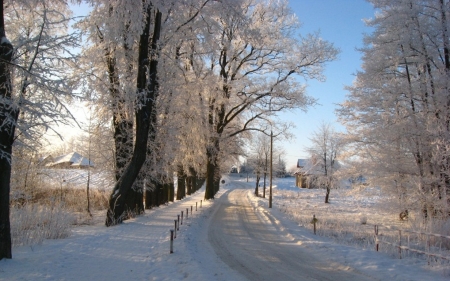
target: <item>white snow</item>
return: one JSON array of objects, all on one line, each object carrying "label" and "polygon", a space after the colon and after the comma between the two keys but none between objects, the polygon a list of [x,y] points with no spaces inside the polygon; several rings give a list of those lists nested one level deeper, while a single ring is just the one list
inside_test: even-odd
[{"label": "white snow", "polygon": [[[75,227],[71,236],[67,239],[55,240],[47,240],[41,245],[30,247],[18,247],[13,249],[13,260],[0,260],[0,280],[183,280],[245,280],[221,261],[207,242],[207,230],[211,215],[215,210],[214,200],[203,201],[200,209],[200,202],[204,195],[204,188],[195,194],[177,202],[148,211],[145,215],[127,221],[120,225],[107,228],[100,223],[96,225]],[[274,218],[277,224],[281,224],[286,232],[298,239],[299,243],[306,245],[325,260],[335,260],[377,279],[382,280],[450,280],[449,270],[442,269],[436,270],[428,266],[425,262],[412,259],[397,259],[385,253],[376,252],[371,249],[362,249],[337,243],[329,238],[314,235],[309,227],[302,227],[283,211],[279,204],[283,201],[274,195],[274,208],[268,209],[266,205],[267,199],[256,198],[253,194],[253,183],[248,183],[248,194],[259,217],[270,215],[272,219],[266,221],[269,225]],[[174,221],[183,210],[184,219],[174,241],[174,254],[169,254],[170,230],[174,228]],[[226,178],[226,182],[215,197],[219,197],[229,189],[234,189],[233,181],[238,179]],[[186,220],[186,208],[189,208],[189,216]],[[194,210],[197,202],[197,211]]]}]

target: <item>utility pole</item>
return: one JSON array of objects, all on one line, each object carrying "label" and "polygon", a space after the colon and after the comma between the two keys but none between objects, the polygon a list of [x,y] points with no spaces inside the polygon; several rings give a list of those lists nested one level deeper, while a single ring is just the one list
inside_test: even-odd
[{"label": "utility pole", "polygon": [[272,208],[272,187],[273,169],[273,132],[271,129],[271,133],[270,156],[270,181],[269,198],[269,208]]}]

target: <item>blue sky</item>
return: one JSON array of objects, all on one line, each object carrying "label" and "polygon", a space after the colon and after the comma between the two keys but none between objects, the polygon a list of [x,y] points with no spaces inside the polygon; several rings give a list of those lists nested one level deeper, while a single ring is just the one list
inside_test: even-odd
[{"label": "blue sky", "polygon": [[336,104],[344,101],[346,93],[344,86],[351,85],[355,77],[354,75],[362,64],[361,55],[356,49],[363,46],[363,33],[369,34],[372,30],[365,26],[363,19],[374,18],[374,10],[372,5],[364,0],[290,0],[290,5],[294,12],[302,23],[299,33],[303,34],[320,31],[321,37],[333,43],[341,52],[337,60],[328,64],[325,73],[327,78],[326,82],[308,81],[307,94],[318,99],[319,105],[309,109],[306,113],[300,110],[281,115],[282,119],[294,122],[297,127],[290,132],[295,136],[291,140],[277,142],[285,150],[285,158],[288,168],[296,164],[296,159],[309,157],[305,149],[310,146],[309,137],[324,122],[333,124],[337,130],[344,130],[338,122],[334,112]]}]

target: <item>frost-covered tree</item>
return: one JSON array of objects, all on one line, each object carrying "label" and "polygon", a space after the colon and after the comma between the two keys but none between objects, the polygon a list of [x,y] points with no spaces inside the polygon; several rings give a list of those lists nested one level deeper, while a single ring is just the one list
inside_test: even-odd
[{"label": "frost-covered tree", "polygon": [[363,55],[363,70],[357,73],[356,81],[348,89],[350,94],[339,110],[339,114],[349,133],[348,141],[352,143],[353,151],[359,167],[364,167],[364,175],[370,176],[372,182],[379,184],[398,195],[402,209],[415,209],[425,215],[446,216],[449,212],[449,199],[450,183],[448,171],[449,163],[450,101],[449,86],[450,76],[449,21],[450,5],[447,0],[408,0],[390,1],[370,0],[378,11],[374,19],[367,22],[374,28],[373,34],[365,36],[365,47],[361,50]]},{"label": "frost-covered tree", "polygon": [[288,6],[288,1],[271,1],[243,0],[241,1],[216,1],[210,5],[210,14],[214,16],[204,18],[210,32],[203,35],[209,43],[209,48],[213,52],[205,58],[210,66],[213,77],[209,93],[206,97],[208,108],[208,122],[210,134],[206,151],[207,157],[207,176],[205,198],[210,200],[218,190],[220,175],[220,154],[223,150],[222,143],[229,138],[254,130],[264,130],[267,119],[273,117],[274,113],[293,108],[307,108],[314,100],[306,95],[304,86],[299,83],[299,78],[323,79],[322,72],[325,63],[336,58],[337,50],[329,43],[320,38],[318,34],[309,34],[303,37],[297,36],[298,21]]},{"label": "frost-covered tree", "polygon": [[38,141],[45,131],[54,129],[55,124],[65,123],[70,114],[66,107],[67,102],[73,97],[76,81],[70,71],[74,66],[74,62],[77,56],[72,52],[78,43],[78,35],[69,32],[70,12],[66,1],[52,0],[28,1],[20,1],[1,1],[1,24],[2,68],[0,72],[2,93],[0,95],[0,188],[1,192],[0,213],[0,258],[11,258],[9,227],[8,215],[9,217],[9,194],[11,171],[11,162],[14,158],[13,145],[23,148],[31,139]]},{"label": "frost-covered tree", "polygon": [[[131,209],[142,203],[142,188],[145,183],[153,190],[167,178],[171,178],[170,169],[174,170],[175,165],[171,159],[175,159],[171,150],[175,148],[181,120],[177,118],[183,115],[169,116],[173,112],[178,112],[180,108],[172,107],[178,103],[177,97],[182,95],[184,84],[179,82],[181,77],[179,59],[183,38],[201,9],[208,1],[186,1],[182,3],[175,1],[124,1],[90,1],[93,6],[93,11],[81,25],[87,33],[92,44],[85,52],[87,70],[92,67],[89,83],[93,85],[98,96],[98,103],[107,105],[113,120],[118,182],[111,198],[111,208],[119,206],[114,212],[114,222],[119,221],[123,214],[122,210]],[[124,181],[125,173],[131,169],[137,173],[136,177],[129,177],[125,186],[117,193],[119,183]],[[137,157],[145,164],[145,169],[133,162]],[[146,142],[146,149],[137,146]],[[151,105],[150,111],[145,112],[147,105]],[[124,207],[121,200],[125,200],[128,207]],[[135,198],[128,201],[130,195]],[[172,122],[172,117],[179,122]],[[144,137],[144,130],[148,130]],[[134,139],[134,144],[130,141]]]},{"label": "frost-covered tree", "polygon": [[336,177],[336,173],[339,168],[339,164],[337,160],[344,148],[343,144],[337,132],[329,124],[323,123],[312,135],[310,139],[312,145],[308,149],[310,155],[312,170],[314,171],[313,176],[314,184],[320,187],[326,188],[325,203],[329,203],[330,190],[338,185],[338,178]]}]

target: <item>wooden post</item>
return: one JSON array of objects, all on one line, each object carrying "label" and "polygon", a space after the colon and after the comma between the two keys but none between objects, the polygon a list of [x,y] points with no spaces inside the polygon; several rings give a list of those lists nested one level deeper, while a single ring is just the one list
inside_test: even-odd
[{"label": "wooden post", "polygon": [[182,226],[183,222],[183,211],[181,211],[181,223],[180,223]]},{"label": "wooden post", "polygon": [[202,200],[200,200],[200,208],[202,208]]},{"label": "wooden post", "polygon": [[186,208],[186,221],[188,218],[189,210],[190,209]]},{"label": "wooden post", "polygon": [[[407,237],[407,247],[409,251],[410,248],[410,235],[408,232]],[[410,252],[406,252],[408,253],[408,257]]]},{"label": "wooden post", "polygon": [[313,218],[314,232],[315,236],[316,234],[316,218],[314,213]]},{"label": "wooden post", "polygon": [[269,198],[269,208],[272,208],[272,187],[273,169],[273,133],[271,130],[271,134],[270,153],[270,181]]},{"label": "wooden post", "polygon": [[378,226],[376,225],[374,225],[375,235],[375,239],[376,249],[377,253],[379,249],[378,232]]},{"label": "wooden post", "polygon": [[174,230],[170,230],[171,235],[170,238],[170,254],[174,253],[173,252],[173,244],[174,234]]},{"label": "wooden post", "polygon": [[193,206],[191,204],[191,216],[193,212]]},{"label": "wooden post", "polygon": [[198,202],[196,202],[196,210],[197,212],[197,208]]},{"label": "wooden post", "polygon": [[176,237],[177,224],[177,220],[174,220],[174,227],[175,225],[174,230],[174,240]]},{"label": "wooden post", "polygon": [[180,220],[180,215],[177,215],[178,217],[177,230],[179,230]]}]

